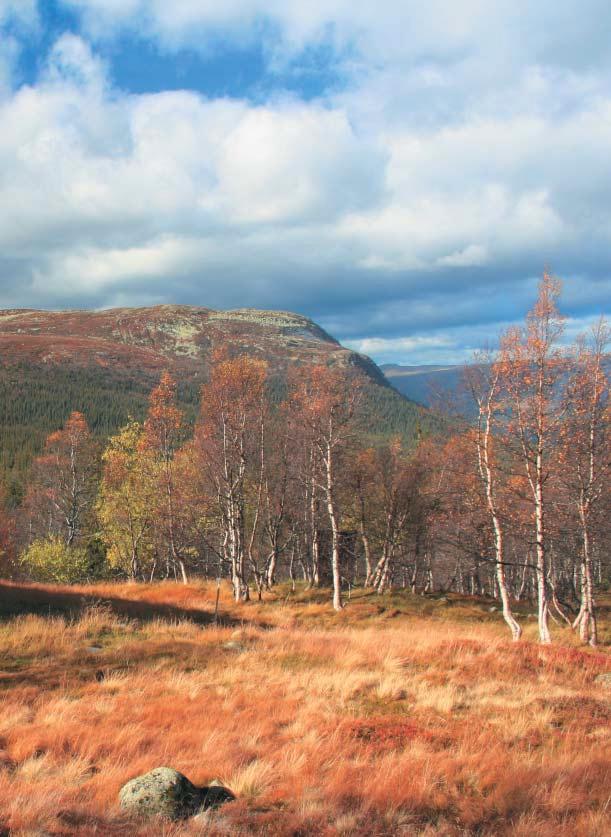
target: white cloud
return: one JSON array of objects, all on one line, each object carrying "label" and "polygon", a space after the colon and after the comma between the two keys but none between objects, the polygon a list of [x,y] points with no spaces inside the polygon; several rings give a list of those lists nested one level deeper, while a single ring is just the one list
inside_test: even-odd
[{"label": "white cloud", "polygon": [[[273,48],[280,53],[297,52],[312,44],[326,41],[341,51],[349,45],[353,57],[365,64],[426,67],[433,78],[442,66],[458,68],[478,86],[498,86],[499,79],[513,77],[515,67],[523,64],[585,67],[609,59],[605,26],[610,11],[606,0],[567,0],[560,5],[554,0],[497,0],[493,4],[486,0],[428,0],[379,0],[375,3],[360,0],[256,0],[174,0],[171,4],[164,0],[61,0],[65,6],[80,13],[89,32],[99,37],[110,37],[118,31],[129,30],[155,39],[167,47],[178,48],[184,45],[206,49],[212,37],[254,40],[267,25],[273,27]],[[485,75],[481,74],[482,61],[489,66]]]},{"label": "white cloud", "polygon": [[377,197],[384,172],[382,155],[354,134],[344,111],[323,108],[316,105],[290,105],[283,108],[249,108],[222,145],[218,171],[220,189],[229,217],[237,221],[287,224],[294,221],[325,221],[349,209],[370,204]]},{"label": "white cloud", "polygon": [[49,81],[57,83],[71,82],[75,85],[87,88],[100,88],[104,86],[106,77],[106,70],[103,62],[93,53],[89,44],[80,37],[70,33],[66,33],[57,40],[52,49],[47,63],[47,76]]},{"label": "white cloud", "polygon": [[[576,318],[584,317],[583,305],[603,307],[609,290],[611,214],[611,74],[597,31],[611,15],[604,3],[586,3],[599,22],[582,5],[515,2],[390,2],[228,0],[226,4],[183,0],[63,0],[84,15],[84,33],[59,37],[36,84],[11,91],[10,82],[18,41],[5,52],[4,95],[0,97],[0,304],[41,304],[107,304],[178,299],[208,305],[255,305],[298,309],[325,319],[330,330],[358,339],[374,334],[388,343],[358,343],[376,354],[429,352],[431,338],[441,351],[460,351],[504,320],[509,299],[530,300],[516,285],[528,286],[546,261],[569,277],[566,294]],[[128,28],[166,48],[208,43],[216,38],[264,40],[276,68],[309,45],[331,43],[349,82],[309,103],[277,95],[255,104],[239,99],[209,99],[188,90],[135,95],[111,87],[108,63],[114,51],[98,45]],[[21,25],[35,23],[35,5],[0,2],[0,24],[22,8]],[[457,342],[445,344],[444,320]]]},{"label": "white cloud", "polygon": [[471,244],[461,250],[457,251],[447,256],[440,257],[437,261],[437,265],[451,267],[462,267],[481,266],[485,264],[488,257],[487,248],[479,244]]}]

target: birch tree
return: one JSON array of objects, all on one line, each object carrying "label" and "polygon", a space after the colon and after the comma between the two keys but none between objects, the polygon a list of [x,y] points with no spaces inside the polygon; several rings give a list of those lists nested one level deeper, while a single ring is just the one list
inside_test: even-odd
[{"label": "birch tree", "polygon": [[335,610],[342,610],[340,554],[340,530],[341,516],[339,498],[339,488],[341,460],[354,436],[355,409],[362,397],[361,379],[344,371],[323,366],[315,366],[302,372],[300,380],[295,383],[291,397],[297,420],[308,440],[307,449],[311,452],[312,484],[314,491],[312,502],[316,501],[316,493],[320,492],[329,523],[331,539],[331,568],[333,584],[333,606]]},{"label": "birch tree", "polygon": [[610,331],[602,318],[592,331],[590,342],[582,339],[578,345],[573,371],[567,388],[566,399],[567,420],[562,435],[561,455],[563,467],[563,476],[568,488],[570,501],[576,510],[581,541],[580,580],[580,610],[572,626],[579,629],[581,640],[595,646],[598,642],[594,595],[593,566],[594,537],[593,524],[597,512],[602,511],[604,517],[608,516],[608,486],[610,459],[609,410],[609,382],[604,366]]},{"label": "birch tree", "polygon": [[153,455],[149,460],[155,472],[151,476],[156,479],[159,491],[159,516],[156,520],[156,529],[161,535],[168,567],[178,568],[183,582],[189,583],[180,535],[180,505],[175,470],[174,455],[180,443],[183,430],[183,414],[176,404],[176,383],[169,373],[164,372],[159,384],[150,395],[148,416],[145,422],[141,445],[142,451]]},{"label": "birch tree", "polygon": [[547,507],[546,491],[560,430],[559,388],[565,365],[557,344],[563,330],[563,320],[556,305],[560,294],[560,282],[546,270],[540,283],[537,301],[526,317],[526,328],[510,328],[501,338],[500,367],[503,387],[507,392],[511,408],[510,427],[520,456],[530,492],[536,559],[539,640],[543,643],[550,643],[548,578],[550,557],[546,525]]},{"label": "birch tree", "polygon": [[46,441],[44,453],[34,461],[33,478],[26,504],[32,517],[32,531],[44,537],[56,535],[61,537],[70,548],[81,536],[95,497],[96,455],[94,442],[86,420],[82,413],[74,411],[68,418],[63,428],[49,435]]},{"label": "birch tree", "polygon": [[250,594],[247,567],[250,552],[254,549],[257,530],[261,523],[261,507],[265,474],[264,451],[262,447],[263,432],[267,408],[266,386],[267,364],[262,361],[243,356],[232,359],[217,356],[211,371],[210,380],[202,389],[202,402],[195,442],[202,471],[217,508],[221,538],[221,552],[230,569],[235,601],[248,601]]},{"label": "birch tree", "polygon": [[477,421],[474,435],[477,469],[481,482],[494,539],[494,558],[497,583],[503,611],[503,616],[510,630],[514,641],[520,640],[522,630],[512,612],[505,570],[506,561],[504,524],[500,510],[498,492],[499,471],[494,456],[494,432],[497,428],[497,417],[502,408],[501,376],[502,368],[488,355],[479,355],[476,359],[476,363],[465,370],[467,385],[477,408]]},{"label": "birch tree", "polygon": [[379,449],[376,453],[375,481],[380,495],[379,509],[380,517],[380,529],[379,542],[380,555],[371,575],[371,583],[378,593],[383,593],[391,586],[396,555],[405,527],[414,508],[414,492],[416,488],[411,467],[404,453],[401,439],[395,438],[387,445]]}]

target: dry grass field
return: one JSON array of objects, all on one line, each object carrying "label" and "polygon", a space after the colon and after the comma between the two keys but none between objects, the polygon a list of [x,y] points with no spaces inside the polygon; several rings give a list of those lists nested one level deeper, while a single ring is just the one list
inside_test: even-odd
[{"label": "dry grass field", "polygon": [[[556,625],[553,647],[539,647],[534,640],[534,620],[524,613],[525,641],[512,646],[498,612],[490,612],[491,603],[456,598],[426,599],[404,595],[377,597],[357,590],[344,612],[334,615],[324,594],[280,590],[268,602],[235,606],[223,589],[219,625],[211,621],[216,589],[210,585],[104,585],[87,588],[51,588],[2,584],[0,594],[0,833],[14,835],[360,835],[593,835],[611,834],[610,692],[595,676],[611,669],[607,645],[596,651],[580,648],[571,632]],[[199,785],[219,777],[239,798],[220,810],[208,824],[128,821],[117,806],[118,789],[130,778],[162,764],[175,767]]]}]

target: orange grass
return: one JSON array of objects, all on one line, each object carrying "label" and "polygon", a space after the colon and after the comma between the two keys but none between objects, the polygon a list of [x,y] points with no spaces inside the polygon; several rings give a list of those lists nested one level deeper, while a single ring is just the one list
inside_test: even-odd
[{"label": "orange grass", "polygon": [[[187,835],[204,834],[329,835],[607,835],[610,831],[609,693],[594,677],[611,668],[608,650],[579,649],[571,633],[557,629],[557,645],[543,649],[530,641],[511,645],[500,617],[471,599],[445,608],[429,601],[432,612],[423,616],[421,600],[396,595],[387,600],[357,594],[344,613],[334,615],[319,594],[289,596],[283,589],[270,602],[236,606],[223,589],[220,627],[202,618],[213,611],[215,588],[208,585],[105,585],[78,588],[2,585],[0,595],[22,603],[45,596],[55,609],[77,599],[82,612],[66,616],[21,615],[0,621],[0,829],[15,835]],[[174,766],[200,785],[219,777],[240,797],[215,815],[208,826],[192,822],[143,824],[127,820],[117,806],[117,791],[130,777],[160,765]],[[118,601],[145,605],[133,610],[114,606]],[[199,613],[203,625],[187,619]]]}]

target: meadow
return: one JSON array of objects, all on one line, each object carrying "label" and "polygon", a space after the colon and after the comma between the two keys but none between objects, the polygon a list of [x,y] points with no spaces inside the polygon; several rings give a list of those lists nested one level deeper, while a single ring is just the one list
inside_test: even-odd
[{"label": "meadow", "polygon": [[[522,642],[513,644],[494,601],[455,596],[421,597],[399,592],[380,596],[357,589],[341,613],[331,611],[328,591],[292,591],[283,584],[263,602],[234,604],[229,587],[223,587],[215,621],[215,584],[107,584],[84,587],[0,584],[0,833],[8,835],[329,835],[551,835],[603,837],[611,832],[610,690],[597,676],[610,670],[608,608],[601,608],[601,648],[583,648],[568,628],[554,624],[554,645],[538,646],[531,605],[516,607],[525,630]],[[199,786],[217,777],[239,797],[213,814],[207,823],[131,821],[119,809],[117,795],[125,781],[160,765],[174,766]]]}]

